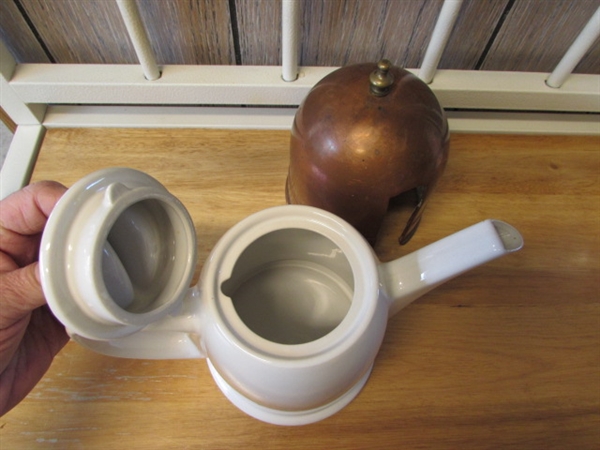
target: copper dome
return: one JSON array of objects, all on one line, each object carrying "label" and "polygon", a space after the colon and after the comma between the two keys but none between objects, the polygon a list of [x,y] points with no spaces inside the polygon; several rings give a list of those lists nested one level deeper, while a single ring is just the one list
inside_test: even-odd
[{"label": "copper dome", "polygon": [[401,243],[406,243],[413,235],[420,221],[424,206],[446,165],[449,147],[449,130],[445,113],[430,88],[421,80],[406,70],[393,66],[385,59],[376,64],[359,64],[340,68],[325,77],[313,87],[296,113],[292,130],[289,172],[286,187],[286,198],[289,203],[312,205],[330,211],[346,220],[361,232],[370,243],[374,243],[391,199],[411,190],[416,191],[418,202],[399,239]]}]

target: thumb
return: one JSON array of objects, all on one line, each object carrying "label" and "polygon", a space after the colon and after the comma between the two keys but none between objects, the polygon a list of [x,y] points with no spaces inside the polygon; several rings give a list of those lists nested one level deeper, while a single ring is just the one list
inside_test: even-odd
[{"label": "thumb", "polygon": [[45,304],[45,300],[39,279],[38,270],[38,263],[35,262],[30,265],[0,274],[0,295],[2,307],[0,311],[0,329],[4,328],[19,320],[28,314],[33,310]]}]

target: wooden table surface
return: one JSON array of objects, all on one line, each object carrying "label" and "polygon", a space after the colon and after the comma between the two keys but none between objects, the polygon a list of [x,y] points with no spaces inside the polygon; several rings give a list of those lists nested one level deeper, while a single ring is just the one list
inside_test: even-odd
[{"label": "wooden table surface", "polygon": [[[389,213],[375,251],[383,262],[398,257],[488,217],[513,223],[524,235],[525,249],[476,269],[436,289],[391,318],[371,378],[359,396],[346,409],[319,423],[301,427],[282,427],[262,423],[241,413],[220,393],[202,360],[160,361],[121,359],[102,356],[70,342],[32,393],[22,403],[0,419],[0,445],[1,449],[62,448],[108,449],[199,448],[431,448],[470,449],[474,448],[593,449],[600,448],[600,137],[454,135],[447,169],[424,215],[423,223],[412,241],[403,248],[395,243],[408,210],[400,208]],[[245,216],[269,206],[283,204],[289,133],[272,131],[55,129],[47,133],[33,179],[54,179],[69,185],[88,173],[108,166],[128,166],[146,171],[160,181],[187,206],[197,229],[199,252],[197,275],[210,250],[225,231]]]}]

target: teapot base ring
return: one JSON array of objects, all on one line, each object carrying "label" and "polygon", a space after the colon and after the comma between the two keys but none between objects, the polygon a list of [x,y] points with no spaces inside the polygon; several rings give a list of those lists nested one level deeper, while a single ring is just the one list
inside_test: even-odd
[{"label": "teapot base ring", "polygon": [[218,387],[231,403],[233,403],[240,410],[254,418],[270,424],[286,426],[296,426],[305,425],[317,422],[329,417],[338,412],[350,403],[360,392],[370,376],[373,366],[372,364],[364,375],[359,379],[357,383],[341,396],[329,403],[313,409],[298,411],[290,411],[278,410],[266,407],[255,402],[246,397],[236,390],[228,383],[221,376],[207,357],[207,362],[210,372]]}]

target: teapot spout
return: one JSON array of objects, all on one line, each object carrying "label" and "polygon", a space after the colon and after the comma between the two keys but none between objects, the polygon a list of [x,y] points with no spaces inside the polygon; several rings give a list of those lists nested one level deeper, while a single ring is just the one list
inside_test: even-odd
[{"label": "teapot spout", "polygon": [[389,316],[393,315],[412,302],[432,289],[449,280],[475,267],[509,253],[519,250],[523,245],[523,239],[519,232],[512,226],[504,222],[496,220],[486,220],[458,232],[431,244],[406,256],[379,266],[382,289],[389,303]]}]

